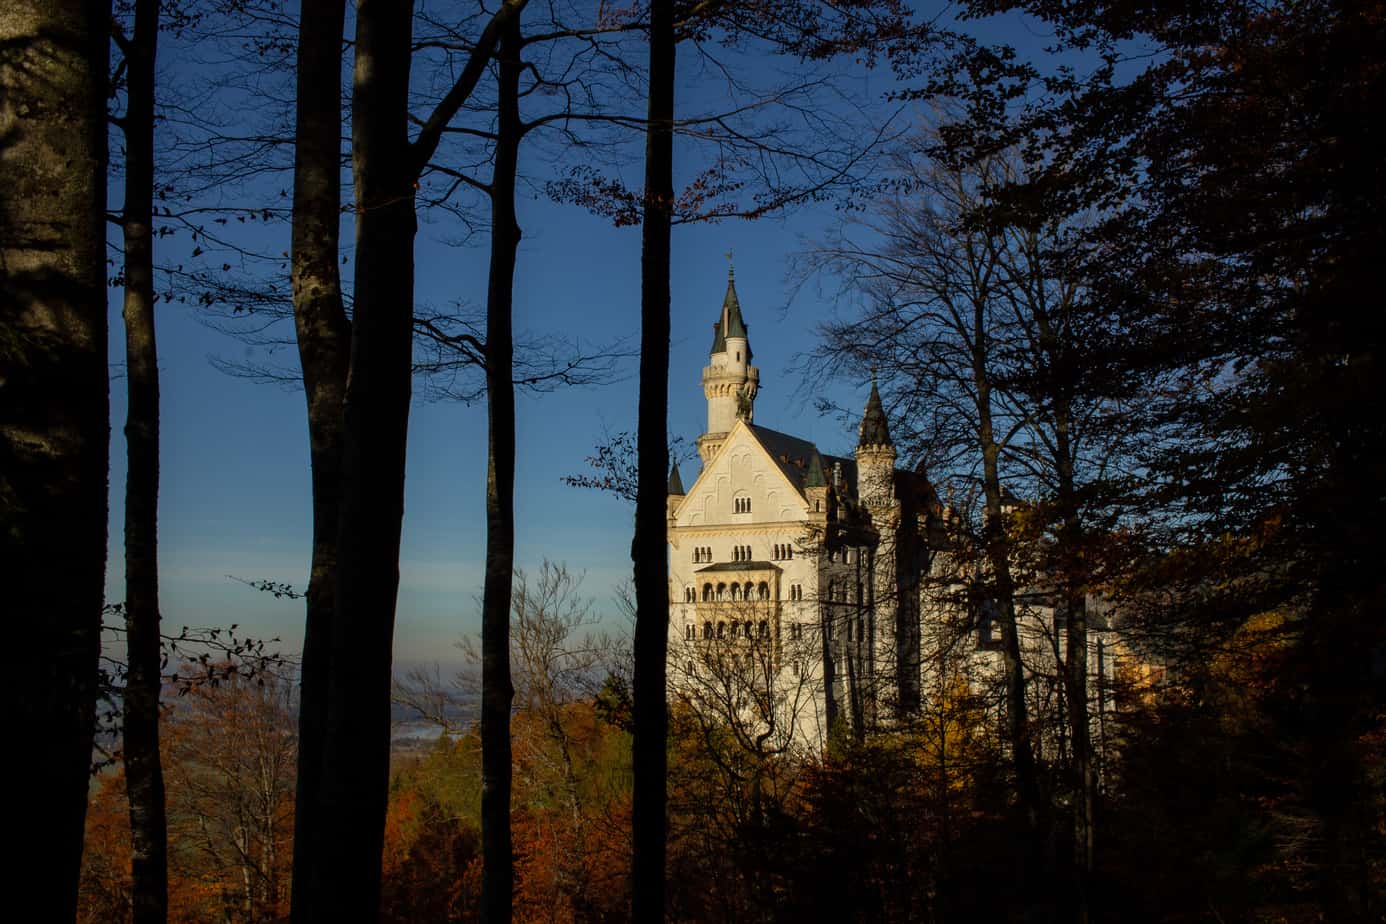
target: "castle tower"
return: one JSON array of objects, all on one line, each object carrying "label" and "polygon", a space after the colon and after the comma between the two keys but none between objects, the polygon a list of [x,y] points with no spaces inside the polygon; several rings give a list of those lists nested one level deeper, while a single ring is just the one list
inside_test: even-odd
[{"label": "castle tower", "polygon": [[719,321],[714,324],[714,338],[710,353],[710,363],[703,369],[702,382],[708,406],[708,429],[697,441],[698,451],[705,465],[717,452],[736,419],[741,418],[749,422],[753,419],[753,406],[759,380],[759,370],[751,364],[752,354],[749,344],[747,326],[742,316],[734,282],[734,269],[729,269],[728,285]]},{"label": "castle tower", "polygon": [[882,508],[893,506],[895,502],[894,487],[894,474],[896,451],[889,433],[888,423],[878,391],[873,370],[871,390],[859,429],[859,441],[855,452],[859,474],[859,496],[868,507]]}]

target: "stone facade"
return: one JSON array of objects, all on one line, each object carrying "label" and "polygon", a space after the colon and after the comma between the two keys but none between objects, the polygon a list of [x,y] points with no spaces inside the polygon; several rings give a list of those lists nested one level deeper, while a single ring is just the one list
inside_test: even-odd
[{"label": "stone facade", "polygon": [[759,381],[732,276],[702,379],[708,410],[707,430],[697,441],[703,469],[686,492],[677,469],[671,474],[668,533],[670,564],[670,683],[672,696],[757,727],[770,747],[822,746],[833,728],[859,734],[895,711],[917,707],[920,695],[920,593],[929,558],[925,536],[937,501],[923,476],[895,469],[896,454],[874,383],[853,458],[823,455],[813,443],[754,424],[754,401]]},{"label": "stone facade", "polygon": [[[947,539],[947,514],[923,473],[898,470],[887,419],[873,381],[852,458],[824,454],[812,443],[754,423],[754,402],[760,379],[731,275],[702,382],[708,406],[707,431],[697,439],[702,471],[686,490],[676,465],[671,473],[668,504],[668,541],[670,576],[669,667],[670,700],[728,725],[744,737],[743,745],[767,753],[801,748],[822,750],[833,734],[860,738],[898,715],[914,712],[962,675],[975,690],[995,686],[1000,674],[999,636],[984,606],[969,602]],[[1053,609],[1043,593],[1027,591],[1017,599],[1023,655],[1036,697],[1052,695],[1063,644]],[[1088,659],[1102,665],[1100,649]]]}]

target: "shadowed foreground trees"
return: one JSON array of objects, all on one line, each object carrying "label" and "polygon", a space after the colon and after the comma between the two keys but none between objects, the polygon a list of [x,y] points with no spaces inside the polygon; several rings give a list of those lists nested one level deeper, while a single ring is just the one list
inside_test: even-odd
[{"label": "shadowed foreground trees", "polygon": [[106,549],[108,440],[109,430],[105,272],[107,4],[77,0],[15,0],[0,11],[0,251],[0,547],[14,650],[14,734],[29,747],[24,796],[12,821],[27,837],[10,870],[56,919],[73,919],[92,745]]},{"label": "shadowed foreground trees", "polygon": [[[993,49],[970,47],[947,77],[926,92],[945,90],[968,101],[967,116],[946,131],[948,157],[965,159],[1007,143],[1021,144],[1036,172],[995,201],[1001,211],[1036,216],[1092,210],[1083,274],[1123,326],[1121,361],[1143,378],[1141,423],[1147,434],[1148,509],[1163,529],[1159,546],[1202,549],[1205,564],[1184,587],[1224,633],[1272,608],[1289,607],[1293,655],[1284,663],[1297,682],[1271,691],[1279,697],[1277,733],[1314,756],[1302,766],[1301,807],[1313,820],[1312,866],[1325,915],[1338,920],[1374,920],[1384,899],[1370,857],[1380,853],[1369,742],[1380,729],[1383,583],[1380,570],[1364,551],[1383,545],[1379,507],[1386,443],[1382,415],[1368,411],[1383,390],[1382,225],[1376,218],[1386,201],[1379,156],[1386,81],[1381,55],[1386,15],[1380,0],[1332,0],[1180,8],[1097,1],[1078,3],[976,3],[976,10],[1023,9],[1055,29],[1057,49],[1094,51],[1103,56],[1088,70],[1046,74],[1029,62],[997,59]],[[1046,101],[998,119],[1018,85],[1044,91]],[[1157,556],[1148,587],[1168,579],[1167,560]]]}]

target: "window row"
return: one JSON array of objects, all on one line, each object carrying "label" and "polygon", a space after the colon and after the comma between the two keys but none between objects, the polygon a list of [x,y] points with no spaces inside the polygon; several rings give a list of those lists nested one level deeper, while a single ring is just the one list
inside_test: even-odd
[{"label": "window row", "polygon": [[733,561],[740,562],[748,562],[752,560],[752,548],[749,544],[744,546],[735,546],[733,550]]},{"label": "window row", "polygon": [[860,582],[856,583],[856,598],[849,597],[850,590],[848,582],[829,581],[822,598],[825,602],[833,602],[846,603],[853,599],[862,600],[862,586]]},{"label": "window row", "polygon": [[793,546],[786,544],[776,544],[772,546],[772,560],[789,560],[793,558]]},{"label": "window row", "polygon": [[710,563],[713,561],[712,556],[712,551],[710,547],[694,547],[692,551],[693,555],[692,561],[696,564],[701,563]]},{"label": "window row", "polygon": [[751,499],[748,497],[738,497],[734,499],[734,512],[738,514],[751,513]]},{"label": "window row", "polygon": [[[702,590],[702,602],[708,602],[770,600],[770,591],[768,583],[762,582],[756,585],[749,581],[742,584],[734,582],[730,584],[720,583],[715,586],[710,583],[704,583]],[[690,588],[685,593],[685,602],[692,602],[688,595]]]},{"label": "window row", "polygon": [[861,560],[861,552],[848,548],[836,549],[838,548],[829,548],[827,551],[827,557],[829,562],[833,562],[840,561],[848,564]]},{"label": "window row", "polygon": [[802,586],[798,584],[791,584],[789,590],[789,599],[792,601],[801,601],[803,598]]},{"label": "window row", "polygon": [[[702,638],[706,640],[732,638],[757,638],[766,639],[770,637],[770,623],[764,619],[757,624],[747,621],[743,622],[732,619],[730,623],[730,633],[728,633],[728,623],[720,621],[715,624],[708,620],[702,624]],[[698,638],[698,627],[694,624],[688,623],[685,634],[686,640],[694,640]]]}]

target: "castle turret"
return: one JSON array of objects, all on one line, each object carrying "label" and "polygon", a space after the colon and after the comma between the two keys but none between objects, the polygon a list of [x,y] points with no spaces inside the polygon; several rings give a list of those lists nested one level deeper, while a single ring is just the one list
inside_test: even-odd
[{"label": "castle turret", "polygon": [[748,327],[742,316],[734,281],[734,269],[729,269],[728,283],[720,318],[714,325],[714,335],[709,364],[704,368],[702,376],[703,389],[708,403],[708,429],[698,440],[698,450],[705,464],[714,455],[737,419],[752,421],[754,400],[758,389],[759,369],[751,365],[752,355],[748,337]]},{"label": "castle turret", "polygon": [[671,468],[668,484],[667,499],[667,514],[672,523],[675,510],[687,494],[683,484],[677,461],[674,461]]},{"label": "castle turret", "polygon": [[878,391],[873,370],[871,390],[859,430],[859,439],[855,454],[858,464],[858,493],[863,503],[870,507],[889,507],[895,503],[894,486],[894,474],[896,451],[889,433],[888,423]]}]

